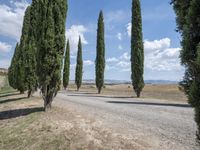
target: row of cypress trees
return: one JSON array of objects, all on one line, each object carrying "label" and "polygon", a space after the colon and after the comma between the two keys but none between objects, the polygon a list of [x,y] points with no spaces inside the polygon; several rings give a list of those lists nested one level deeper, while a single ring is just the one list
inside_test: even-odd
[{"label": "row of cypress trees", "polygon": [[[131,73],[132,84],[138,98],[139,96],[140,98],[140,94],[144,86],[144,81],[143,77],[144,71],[144,49],[143,44],[142,25],[141,8],[139,0],[133,0],[132,3],[132,21],[131,52],[131,69],[132,75]],[[101,93],[102,87],[104,86],[104,82],[105,60],[105,54],[104,25],[104,20],[103,13],[101,10],[98,18],[97,39],[96,56],[95,67],[96,79],[95,77],[96,84],[97,90],[98,88],[98,93]],[[77,86],[77,91],[80,87],[82,82],[83,67],[82,52],[81,40],[79,36],[78,52],[77,57],[76,71],[75,78],[75,82]],[[66,88],[69,82],[69,75],[70,63],[69,58],[70,60],[69,53],[69,40],[68,42],[66,52],[64,71],[63,78],[63,85],[66,90]]]},{"label": "row of cypress trees", "polygon": [[[58,91],[60,88],[61,80],[62,58],[63,58],[65,43],[65,32],[66,14],[68,9],[66,0],[33,0],[31,6],[28,7],[25,13],[21,38],[19,43],[17,43],[15,51],[9,71],[9,82],[12,87],[19,90],[22,93],[28,90],[28,98],[39,86],[44,102],[44,108],[51,108],[51,104]],[[142,31],[142,24],[140,4],[140,0],[133,0],[132,5],[132,26],[131,49],[131,62],[132,74],[131,76],[134,89],[138,97],[144,86],[143,75],[143,65],[144,59]],[[96,56],[95,66],[96,78],[96,86],[100,94],[104,83],[105,59],[104,22],[103,13],[104,12],[100,11],[98,22]],[[81,86],[82,82],[83,67],[81,38],[79,38],[78,47],[76,71],[76,77],[75,81],[78,91]],[[66,89],[69,83],[70,57],[70,45],[68,40],[66,48],[65,59],[65,64],[63,72],[63,85]]]},{"label": "row of cypress trees", "polygon": [[8,74],[9,78],[9,82],[12,87],[19,90],[22,94],[28,89],[28,97],[30,97],[32,92],[39,87],[41,89],[41,93],[44,100],[44,108],[51,108],[51,104],[59,89],[61,81],[60,80],[61,76],[62,58],[64,53],[65,41],[65,29],[67,9],[67,0],[32,0],[32,4],[26,10],[24,18],[22,33],[20,41],[16,46],[14,54]]},{"label": "row of cypress trees", "polygon": [[182,46],[181,55],[180,53],[181,62],[185,67],[185,75],[183,80],[180,84],[180,85],[189,99],[189,103],[195,108],[195,120],[197,124],[198,129],[197,134],[198,139],[200,139],[200,1],[198,0],[172,0],[172,2],[177,18],[176,17],[177,27],[177,31],[181,34],[182,38],[181,44]]},{"label": "row of cypress trees", "polygon": [[[97,37],[96,58],[96,80],[96,86],[98,90],[98,93],[101,93],[101,90],[104,84],[104,79],[105,61],[105,53],[104,28],[104,22],[103,13],[101,10],[99,15],[98,22]],[[81,37],[79,37],[78,46],[77,58],[75,76],[75,83],[77,87],[77,90],[79,90],[81,86],[82,82],[83,70],[82,48]],[[69,83],[69,78],[70,72],[69,74],[70,68],[70,46],[69,41],[68,39],[66,50],[65,58],[64,62],[63,81],[63,87],[66,89]]]}]

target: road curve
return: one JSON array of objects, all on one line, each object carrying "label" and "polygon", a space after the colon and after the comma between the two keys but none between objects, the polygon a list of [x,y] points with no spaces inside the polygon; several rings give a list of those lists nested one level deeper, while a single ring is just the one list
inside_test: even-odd
[{"label": "road curve", "polygon": [[145,145],[149,145],[148,149],[177,150],[195,150],[200,149],[196,142],[196,125],[194,121],[194,115],[193,110],[188,104],[184,103],[177,103],[173,102],[156,100],[148,99],[140,99],[119,97],[115,97],[103,96],[91,93],[83,93],[69,92],[61,91],[57,96],[56,100],[61,102],[68,107],[72,107],[81,113],[89,115],[89,116],[102,121],[105,127],[111,129],[114,133],[133,138],[140,143],[145,143]]}]

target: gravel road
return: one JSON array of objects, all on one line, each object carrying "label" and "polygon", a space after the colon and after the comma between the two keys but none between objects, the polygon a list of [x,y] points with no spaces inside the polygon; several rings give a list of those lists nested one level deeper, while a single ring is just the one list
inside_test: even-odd
[{"label": "gravel road", "polygon": [[120,136],[126,139],[133,139],[137,145],[140,145],[141,149],[164,150],[198,150],[200,149],[196,142],[196,136],[195,138],[196,129],[196,125],[193,118],[194,115],[193,110],[188,104],[157,100],[149,99],[141,99],[103,96],[91,93],[84,93],[68,92],[62,91],[57,95],[56,101],[61,103],[64,106],[72,108],[79,112],[102,122],[102,126],[111,130],[111,132]]}]

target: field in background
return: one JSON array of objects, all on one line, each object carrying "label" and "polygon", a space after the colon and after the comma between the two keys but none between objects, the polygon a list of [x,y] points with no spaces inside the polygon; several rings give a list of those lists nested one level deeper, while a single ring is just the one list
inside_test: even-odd
[{"label": "field in background", "polygon": [[[164,100],[175,101],[180,102],[187,102],[187,99],[183,92],[182,93],[179,89],[179,86],[176,84],[147,84],[144,89],[142,93],[142,98],[150,98]],[[117,97],[134,97],[136,96],[131,85],[127,84],[118,84],[116,85],[105,85],[104,90],[103,88],[102,93],[101,95]],[[91,94],[96,94],[97,92],[95,85],[83,85],[80,90],[82,92],[88,93]],[[74,85],[70,85],[69,88],[70,91],[74,91],[76,90],[76,86]]]}]

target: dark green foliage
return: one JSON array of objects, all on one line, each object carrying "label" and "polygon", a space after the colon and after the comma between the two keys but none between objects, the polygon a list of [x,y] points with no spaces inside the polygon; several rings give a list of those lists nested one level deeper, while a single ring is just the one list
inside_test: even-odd
[{"label": "dark green foliage", "polygon": [[67,5],[67,1],[65,0],[39,0],[39,11],[39,15],[38,23],[39,21],[37,38],[38,60],[37,71],[39,83],[39,87],[41,88],[41,92],[43,96],[45,109],[47,108],[51,108],[51,106],[53,99],[57,94],[57,93],[60,88],[61,80],[61,76],[62,58],[64,53],[65,41],[65,27],[66,19]]},{"label": "dark green foliage", "polygon": [[20,40],[20,44],[16,46],[16,48],[12,63],[11,62],[10,73],[12,76],[13,77],[9,77],[10,83],[11,86],[16,89],[20,91],[20,93],[25,93],[23,92],[27,90],[26,77],[26,68],[28,67],[27,60],[26,62],[27,58],[26,59],[28,52],[29,54],[29,48],[27,43],[29,43],[29,38],[30,20],[30,5],[26,10],[25,14],[24,19],[23,25],[21,38]]},{"label": "dark green foliage", "polygon": [[191,104],[191,105],[195,107],[195,120],[197,124],[198,128],[197,136],[199,139],[200,141],[200,44],[199,42],[198,51],[198,55],[197,60],[193,63],[192,63],[194,75],[195,75],[192,85],[190,89],[189,97],[189,101]]},{"label": "dark green foliage", "polygon": [[144,50],[143,43],[142,26],[142,22],[141,11],[140,0],[133,0],[132,3],[132,19],[131,44],[131,67],[132,75],[131,73],[132,84],[135,91],[137,95],[137,97],[140,97],[140,94],[144,86],[143,73],[144,75]]},{"label": "dark green foliage", "polygon": [[198,0],[173,0],[172,3],[177,16],[177,28],[180,33],[181,33],[182,39],[182,49],[180,57],[181,59],[182,64],[184,65],[186,69],[184,79],[180,84],[183,88],[185,92],[186,95],[188,96],[189,102],[195,109],[195,119],[197,123],[198,128],[198,132],[197,134],[200,139],[200,132],[200,78],[199,80],[200,74],[200,43],[199,45],[200,39],[200,1]]},{"label": "dark green foliage", "polygon": [[64,65],[63,76],[63,85],[65,89],[67,88],[69,83],[70,69],[70,44],[68,39],[67,43],[65,55]]},{"label": "dark green foliage", "polygon": [[100,94],[103,86],[104,86],[104,79],[105,63],[105,50],[104,33],[104,23],[103,12],[101,11],[99,15],[98,22],[97,36],[97,40],[96,57],[96,86],[98,90],[99,95]]},{"label": "dark green foliage", "polygon": [[75,81],[77,88],[78,91],[81,86],[82,82],[83,68],[82,52],[82,47],[81,38],[79,37],[78,47],[77,58],[76,70],[75,77]]},{"label": "dark green foliage", "polygon": [[12,88],[17,89],[17,79],[16,81],[17,77],[16,70],[17,58],[18,56],[16,55],[20,52],[17,51],[19,51],[19,47],[18,42],[15,48],[14,54],[12,58],[11,64],[8,70],[10,70],[8,72],[8,76],[9,84]]}]

